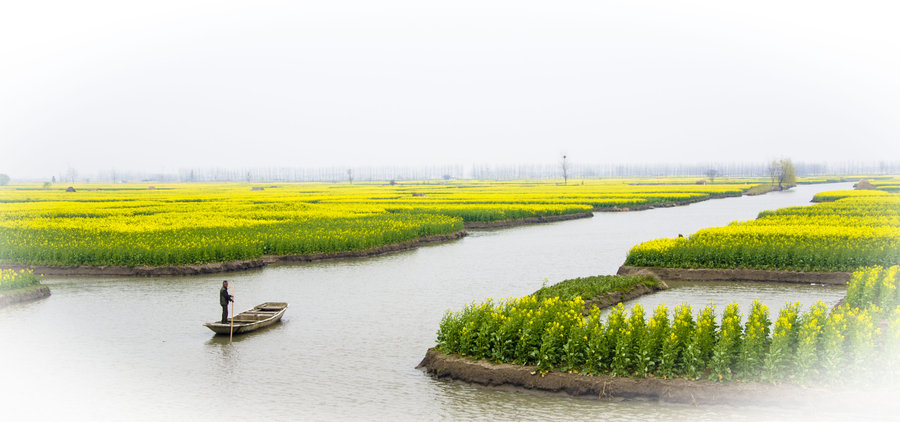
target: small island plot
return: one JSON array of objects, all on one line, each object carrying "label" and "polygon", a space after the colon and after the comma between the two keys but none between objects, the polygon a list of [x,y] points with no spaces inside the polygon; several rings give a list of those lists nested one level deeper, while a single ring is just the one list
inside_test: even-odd
[{"label": "small island plot", "polygon": [[51,293],[48,287],[39,283],[43,275],[35,275],[33,270],[0,268],[0,308],[17,303],[27,302],[49,297]]},{"label": "small island plot", "polygon": [[256,306],[250,310],[242,312],[232,318],[228,319],[228,323],[214,322],[203,324],[218,335],[242,334],[260,329],[276,323],[281,320],[288,306],[286,302],[267,302]]},{"label": "small island plot", "polygon": [[[773,403],[813,397],[832,397],[882,386],[896,387],[900,366],[900,291],[897,287],[900,258],[900,197],[891,192],[862,193],[851,191],[819,194],[814,202],[828,203],[763,212],[756,220],[703,230],[686,238],[658,239],[633,247],[620,273],[646,277],[596,277],[565,281],[525,297],[474,303],[457,312],[448,311],[439,325],[436,348],[430,349],[419,367],[432,375],[487,385],[500,385],[606,398],[637,398],[690,403]],[[603,319],[599,307],[615,304],[624,292],[650,293],[658,289],[655,278],[688,280],[699,271],[704,271],[698,280],[777,281],[848,285],[845,298],[833,308],[819,302],[804,310],[799,303],[787,303],[775,315],[757,299],[746,316],[735,302],[719,312],[712,303],[697,312],[688,304],[646,310],[638,303],[629,311],[620,303]]]}]

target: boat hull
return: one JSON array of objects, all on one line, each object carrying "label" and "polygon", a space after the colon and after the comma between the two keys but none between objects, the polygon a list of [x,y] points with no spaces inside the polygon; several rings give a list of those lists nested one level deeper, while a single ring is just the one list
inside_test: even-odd
[{"label": "boat hull", "polygon": [[279,322],[287,309],[287,303],[279,302],[267,302],[235,316],[233,327],[230,318],[228,323],[214,322],[203,324],[218,335],[231,335],[233,330],[233,334],[242,334],[258,330]]}]

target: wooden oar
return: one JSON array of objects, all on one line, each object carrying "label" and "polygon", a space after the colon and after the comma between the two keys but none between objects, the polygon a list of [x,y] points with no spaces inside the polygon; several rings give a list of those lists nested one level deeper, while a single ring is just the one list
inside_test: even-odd
[{"label": "wooden oar", "polygon": [[[235,304],[232,298],[231,301],[231,312],[230,329],[230,333],[229,342],[231,343],[233,338],[233,334],[234,314],[234,308]],[[232,297],[233,298],[233,295],[229,295]]]}]

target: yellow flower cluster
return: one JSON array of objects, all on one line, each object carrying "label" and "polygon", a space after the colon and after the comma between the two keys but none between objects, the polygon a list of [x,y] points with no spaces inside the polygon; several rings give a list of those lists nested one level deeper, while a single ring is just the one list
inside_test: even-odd
[{"label": "yellow flower cluster", "polygon": [[32,270],[21,270],[17,271],[12,269],[0,269],[0,290],[7,290],[30,286],[39,282],[39,277],[34,274]]}]

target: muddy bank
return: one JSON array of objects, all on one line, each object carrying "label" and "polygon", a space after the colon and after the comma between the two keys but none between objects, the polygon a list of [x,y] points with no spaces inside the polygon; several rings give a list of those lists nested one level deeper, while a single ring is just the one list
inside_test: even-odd
[{"label": "muddy bank", "polygon": [[432,348],[428,350],[425,357],[417,367],[435,378],[446,378],[486,386],[519,389],[552,393],[565,393],[573,396],[588,397],[603,400],[645,400],[692,404],[727,404],[770,405],[795,404],[801,402],[832,400],[843,401],[847,399],[846,393],[839,393],[823,389],[786,384],[775,386],[771,384],[744,382],[720,383],[704,380],[615,377],[604,375],[587,375],[553,372],[540,375],[536,367],[493,363],[482,360],[474,360],[456,355],[445,354]]},{"label": "muddy bank", "polygon": [[745,195],[750,196],[762,195],[768,193],[783,190],[776,185],[766,184],[761,184],[756,186],[752,187],[746,191],[745,190]]},{"label": "muddy bank", "polygon": [[157,266],[58,266],[44,266],[4,265],[4,268],[21,269],[33,269],[36,274],[55,276],[182,276],[240,271],[263,268],[271,264],[284,263],[308,262],[335,259],[370,257],[411,249],[424,245],[460,239],[468,234],[464,230],[448,234],[427,236],[415,240],[358,251],[348,251],[344,252],[278,256],[265,256],[259,259],[241,260],[225,262],[189,265]]},{"label": "muddy bank", "polygon": [[[482,229],[511,227],[520,225],[550,222],[592,217],[593,213],[578,213],[573,214],[550,216],[541,216],[515,220],[507,220],[491,222],[473,222],[465,223],[466,229]],[[730,193],[728,194],[712,195],[708,197],[673,202],[669,203],[657,204],[638,205],[623,207],[614,206],[612,207],[594,207],[593,212],[619,212],[638,211],[659,208],[667,208],[688,205],[709,200],[733,197],[740,197],[744,193]]]},{"label": "muddy bank", "polygon": [[661,204],[635,205],[634,206],[622,207],[615,206],[611,207],[595,207],[594,212],[617,212],[638,211],[659,208],[667,208],[688,205],[708,200],[732,197],[739,197],[743,195],[742,193],[734,193],[732,194],[728,194],[714,195],[707,197]]},{"label": "muddy bank", "polygon": [[76,266],[39,266],[17,265],[4,265],[4,267],[16,269],[33,269],[35,274],[39,274],[51,276],[168,276],[191,275],[239,271],[264,267],[266,264],[263,259],[255,259],[216,263],[176,266],[136,266],[132,267],[124,266],[92,266],[88,265]]},{"label": "muddy bank", "polygon": [[489,229],[504,228],[525,225],[546,223],[593,217],[593,213],[577,213],[571,214],[529,217],[530,218],[485,222],[465,222],[465,229]]},{"label": "muddy bank", "polygon": [[51,294],[49,287],[42,285],[37,285],[28,287],[2,292],[0,292],[0,308],[13,304],[27,302],[49,297]]},{"label": "muddy bank", "polygon": [[626,290],[617,292],[610,292],[603,295],[585,301],[583,312],[586,316],[594,306],[600,309],[608,308],[622,302],[634,299],[638,297],[658,291],[670,288],[661,280],[658,286],[648,287],[642,284],[634,286]]},{"label": "muddy bank", "polygon": [[445,242],[459,239],[468,235],[464,229],[460,231],[448,234],[428,236],[405,242],[382,246],[366,250],[358,251],[349,251],[334,253],[330,253],[276,256],[267,256],[263,259],[267,264],[282,263],[308,262],[335,259],[371,257],[401,251],[413,249],[425,245]]},{"label": "muddy bank", "polygon": [[751,282],[755,281],[770,282],[803,283],[812,283],[834,285],[845,285],[850,279],[850,272],[812,272],[769,270],[743,269],[696,269],[622,266],[617,271],[617,275],[638,275],[651,274],[663,281],[738,281]]}]

